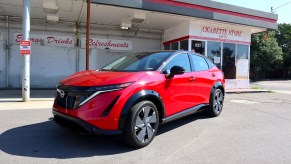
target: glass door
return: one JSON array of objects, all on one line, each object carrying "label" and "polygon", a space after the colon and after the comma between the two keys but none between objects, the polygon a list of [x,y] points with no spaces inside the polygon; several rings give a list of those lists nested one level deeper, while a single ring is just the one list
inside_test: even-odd
[{"label": "glass door", "polygon": [[224,72],[225,78],[226,79],[236,79],[236,70],[235,59],[236,45],[231,43],[223,43],[223,52],[222,71]]},{"label": "glass door", "polygon": [[213,63],[219,68],[221,69],[221,42],[217,42],[209,41],[207,43],[207,54],[208,58],[212,59]]}]

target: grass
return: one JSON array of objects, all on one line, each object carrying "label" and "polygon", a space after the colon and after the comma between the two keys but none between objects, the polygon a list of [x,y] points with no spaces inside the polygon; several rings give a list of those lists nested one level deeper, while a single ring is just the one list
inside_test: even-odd
[{"label": "grass", "polygon": [[252,85],[251,88],[252,89],[262,89],[260,86],[256,85]]}]

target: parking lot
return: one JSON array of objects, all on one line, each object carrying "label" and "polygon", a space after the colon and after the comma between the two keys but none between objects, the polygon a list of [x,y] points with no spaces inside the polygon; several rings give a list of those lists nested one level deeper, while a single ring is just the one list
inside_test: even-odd
[{"label": "parking lot", "polygon": [[[137,150],[127,146],[123,143],[120,136],[84,136],[65,131],[57,126],[54,122],[49,119],[52,117],[50,106],[52,103],[50,96],[38,102],[39,108],[35,107],[32,109],[26,108],[19,102],[13,102],[15,99],[0,102],[0,118],[1,122],[0,127],[0,163],[4,164],[13,163],[129,163],[291,163],[291,94],[278,92],[260,93],[226,94],[223,112],[218,118],[209,118],[201,114],[192,115],[176,121],[165,124],[160,126],[158,134],[152,143],[147,147]],[[17,103],[13,109],[3,109],[7,103]]]}]

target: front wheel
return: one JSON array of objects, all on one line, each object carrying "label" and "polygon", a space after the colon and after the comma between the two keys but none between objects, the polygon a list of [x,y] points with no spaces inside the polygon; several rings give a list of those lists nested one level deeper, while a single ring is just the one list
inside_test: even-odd
[{"label": "front wheel", "polygon": [[212,117],[216,117],[219,116],[222,110],[223,106],[224,97],[223,93],[221,89],[215,89],[214,93],[210,99],[210,105],[207,111],[208,115]]},{"label": "front wheel", "polygon": [[152,141],[156,134],[158,129],[159,121],[159,115],[158,111],[156,107],[152,102],[148,101],[143,101],[138,103],[132,107],[126,121],[126,123],[124,131],[125,132],[124,136],[125,142],[132,146],[139,148],[141,148],[147,146]]}]

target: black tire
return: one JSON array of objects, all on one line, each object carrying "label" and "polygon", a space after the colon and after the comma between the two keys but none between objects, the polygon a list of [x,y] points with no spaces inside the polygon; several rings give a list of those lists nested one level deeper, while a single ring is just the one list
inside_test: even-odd
[{"label": "black tire", "polygon": [[[141,101],[133,106],[128,114],[124,130],[124,141],[128,144],[132,146],[137,148],[141,148],[146,146],[149,145],[154,138],[157,132],[159,124],[159,115],[158,111],[156,107],[152,102],[148,101]],[[147,112],[147,116],[151,116],[149,117],[143,117],[145,116]]]},{"label": "black tire", "polygon": [[210,104],[206,111],[207,112],[208,116],[212,117],[216,117],[220,115],[222,111],[224,98],[224,95],[221,89],[217,88],[211,96],[210,99]]}]

